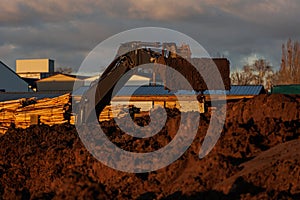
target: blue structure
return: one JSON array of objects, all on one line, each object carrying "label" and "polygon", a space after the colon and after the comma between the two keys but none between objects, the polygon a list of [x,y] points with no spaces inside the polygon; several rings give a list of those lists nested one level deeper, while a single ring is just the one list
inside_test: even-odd
[{"label": "blue structure", "polygon": [[230,95],[254,95],[265,94],[266,92],[263,86],[261,85],[232,85],[230,90],[225,94]]},{"label": "blue structure", "polygon": [[[165,86],[158,85],[160,86],[124,86],[119,92],[118,91],[116,96],[127,96],[131,95],[138,96],[167,96],[176,94],[181,95],[192,95],[199,94],[194,91],[179,90],[178,92],[169,91],[163,87]],[[230,90],[222,91],[220,90],[216,90],[204,91],[204,95],[208,95],[210,94],[215,95],[220,94],[224,94],[231,96],[253,96],[266,93],[263,86],[261,85],[232,85]],[[79,96],[83,95],[86,90],[88,90],[89,86],[85,86],[79,88],[72,93],[73,96]]]},{"label": "blue structure", "polygon": [[48,93],[30,92],[22,92],[17,93],[19,92],[12,93],[14,92],[6,93],[8,92],[2,93],[0,91],[0,102],[2,102],[11,100],[15,100],[25,98],[33,98],[33,97],[37,99],[50,98],[52,98],[60,96],[64,94],[65,93]]}]

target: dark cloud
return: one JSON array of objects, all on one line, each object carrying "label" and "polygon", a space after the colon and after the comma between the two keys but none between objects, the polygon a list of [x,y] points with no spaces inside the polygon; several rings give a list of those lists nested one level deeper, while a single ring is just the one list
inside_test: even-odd
[{"label": "dark cloud", "polygon": [[32,1],[11,0],[1,4],[0,9],[0,59],[14,68],[15,59],[22,58],[32,58],[49,57],[55,59],[57,67],[69,67],[78,68],[85,57],[97,44],[112,35],[133,28],[147,26],[158,26],[173,29],[189,35],[205,47],[212,56],[226,55],[231,61],[233,68],[240,67],[255,57],[268,59],[276,68],[280,63],[281,44],[290,37],[295,40],[300,40],[299,12],[300,4],[297,0],[255,0],[251,1],[233,0],[204,0],[200,1],[188,0],[184,1],[134,0],[115,1],[93,0],[68,0],[62,1],[54,0]]}]

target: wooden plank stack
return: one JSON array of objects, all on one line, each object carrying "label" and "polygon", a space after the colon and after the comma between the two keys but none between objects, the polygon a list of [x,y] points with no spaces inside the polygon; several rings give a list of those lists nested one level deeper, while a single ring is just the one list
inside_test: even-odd
[{"label": "wooden plank stack", "polygon": [[72,115],[71,114],[69,123],[73,125],[75,125],[77,118],[77,117],[73,112]]},{"label": "wooden plank stack", "polygon": [[[22,99],[0,103],[0,133],[5,132],[10,125],[14,123],[16,127],[25,128],[29,127],[32,124],[38,124],[40,123],[50,125],[59,124],[64,123],[69,121],[71,110],[71,98],[70,94],[66,94],[61,96],[53,98],[47,98],[39,100],[32,99]],[[38,120],[32,120],[36,118]]]},{"label": "wooden plank stack", "polygon": [[106,106],[102,111],[100,114],[99,119],[100,123],[102,121],[106,121],[110,120],[113,116],[111,109],[111,106]]},{"label": "wooden plank stack", "polygon": [[71,105],[70,100],[70,94],[66,94],[55,98],[47,98],[39,100],[34,104],[29,105],[25,107],[17,109],[16,111],[15,118],[15,123],[16,127],[26,128],[30,126],[31,122],[31,118],[34,116],[39,116],[40,123],[50,125],[59,124],[64,123],[68,121],[68,119],[65,119],[65,113],[69,110]]},{"label": "wooden plank stack", "polygon": [[18,108],[22,107],[23,103],[27,100],[24,98],[22,98],[22,99],[6,101],[4,102],[0,102],[0,134],[4,134],[7,130],[11,123],[14,123],[15,119],[15,112]]},{"label": "wooden plank stack", "polygon": [[110,120],[115,117],[120,118],[124,117],[127,113],[128,114],[125,110],[133,107],[133,105],[107,105],[100,114],[99,119],[100,123],[102,121],[106,121]]}]

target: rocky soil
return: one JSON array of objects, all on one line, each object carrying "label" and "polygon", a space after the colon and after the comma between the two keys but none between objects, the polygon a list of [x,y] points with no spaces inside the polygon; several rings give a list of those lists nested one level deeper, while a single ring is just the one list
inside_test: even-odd
[{"label": "rocky soil", "polygon": [[[125,173],[110,168],[95,159],[84,147],[78,135],[74,126],[68,124],[49,126],[43,125],[30,127],[26,129],[19,129],[11,127],[7,133],[0,137],[0,199],[154,199],[300,199],[300,96],[276,95],[260,95],[252,99],[227,104],[227,116],[223,131],[216,145],[210,153],[202,159],[198,157],[200,145],[203,141],[209,122],[210,114],[201,115],[198,133],[190,148],[176,161],[167,167],[148,173]],[[182,113],[177,110],[168,110],[168,118],[165,126],[160,133],[149,139],[140,139],[129,136],[120,130],[113,121],[102,122],[101,125],[108,138],[121,148],[135,152],[149,152],[154,151],[168,144],[174,137],[178,128],[178,122]],[[148,117],[136,119],[136,123],[140,125],[146,125],[150,122]],[[191,115],[199,115],[197,112]]]}]

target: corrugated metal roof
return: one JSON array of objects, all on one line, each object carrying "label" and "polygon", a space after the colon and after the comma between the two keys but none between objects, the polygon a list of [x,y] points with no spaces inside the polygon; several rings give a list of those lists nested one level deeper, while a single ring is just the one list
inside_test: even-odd
[{"label": "corrugated metal roof", "polygon": [[257,95],[263,93],[265,93],[264,88],[262,85],[244,85],[246,86],[238,85],[232,85],[231,88],[227,94],[228,95]]},{"label": "corrugated metal roof", "polygon": [[180,95],[193,95],[197,94],[197,92],[192,90],[193,91],[189,90],[179,90],[173,94]]},{"label": "corrugated metal roof", "polygon": [[[164,86],[124,86],[121,90],[117,92],[116,96],[123,96],[134,95],[141,96],[145,95],[149,96],[154,95],[172,95],[173,93],[169,91],[164,89]],[[79,88],[72,93],[73,96],[82,96],[89,88],[89,86],[84,86]]]},{"label": "corrugated metal roof", "polygon": [[62,93],[39,93],[31,92],[28,92],[24,93],[0,93],[0,102],[12,100],[15,100],[23,98],[30,98],[35,97],[37,99],[48,98],[52,98],[57,97],[62,95]]},{"label": "corrugated metal roof", "polygon": [[[149,96],[162,95],[171,95],[175,94],[182,95],[191,95],[198,94],[194,91],[180,90],[176,92],[169,91],[164,88],[164,86],[140,86],[142,87],[136,86],[124,86],[117,94],[116,96],[123,96],[134,95],[141,96],[145,95]],[[236,85],[232,85],[230,90],[225,92],[226,95],[257,95],[263,93],[264,93],[264,87],[261,85],[250,85],[246,86]],[[90,87],[84,86],[76,90],[71,94],[74,96],[80,96],[84,94],[84,92]],[[208,90],[204,91],[205,96],[206,95],[213,94],[224,94],[224,91],[220,90],[211,90],[209,91]]]},{"label": "corrugated metal roof", "polygon": [[226,94],[226,95],[230,92],[228,91],[224,90],[226,91],[222,90],[207,90],[202,93],[205,95],[211,95],[209,94],[214,95],[222,95]]},{"label": "corrugated metal roof", "polygon": [[164,89],[164,86],[140,86],[142,87],[134,86],[125,86],[115,95],[118,96],[126,96],[131,94],[134,95],[141,96],[145,95],[149,96],[162,95],[172,95],[173,93],[169,91]]},{"label": "corrugated metal roof", "polygon": [[281,85],[275,86],[272,88],[271,93],[276,94],[300,94],[300,84],[298,85],[294,84],[292,85]]},{"label": "corrugated metal roof", "polygon": [[[227,95],[257,95],[262,93],[266,93],[264,91],[264,87],[261,85],[232,85],[230,90],[226,90],[225,93]],[[214,94],[212,95],[224,94],[224,91],[220,90],[209,90],[211,91],[205,90],[204,93],[205,95]]]}]

